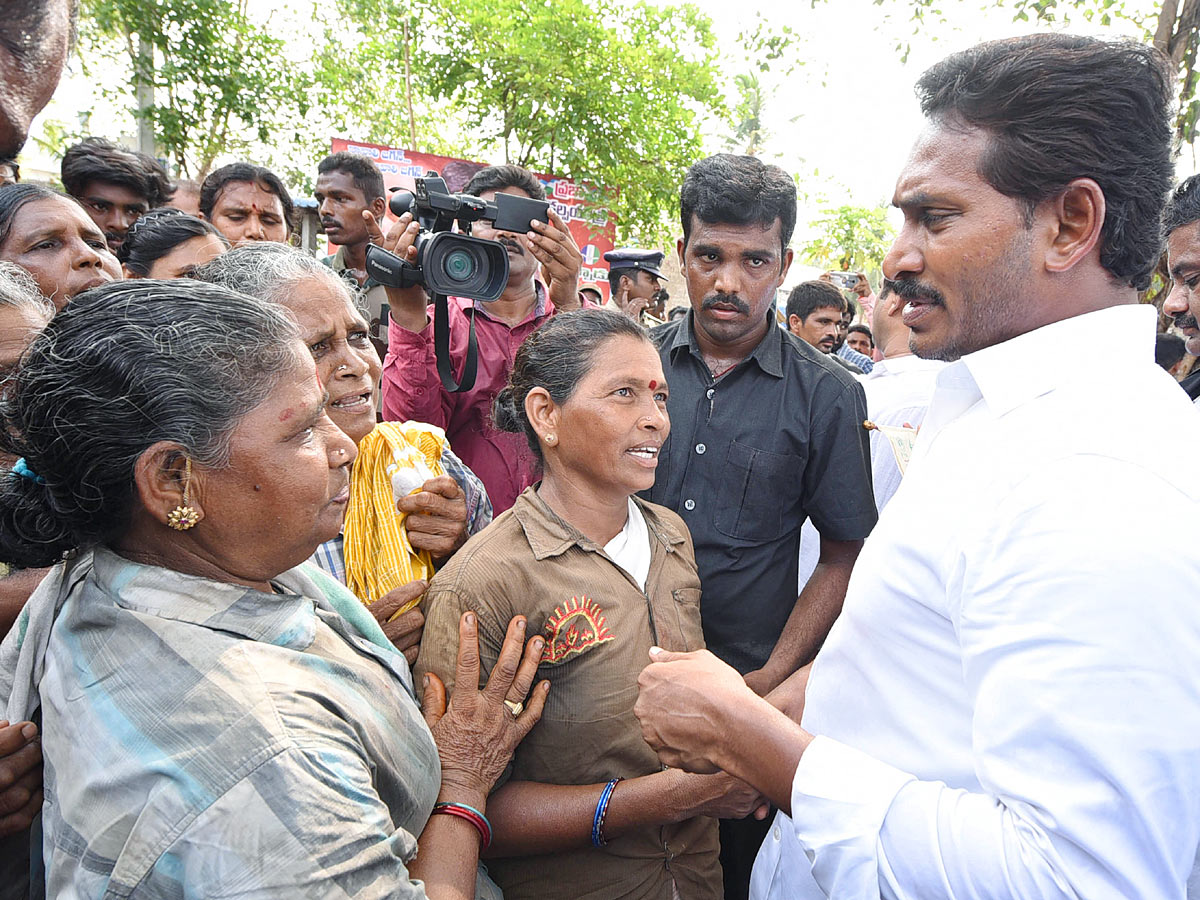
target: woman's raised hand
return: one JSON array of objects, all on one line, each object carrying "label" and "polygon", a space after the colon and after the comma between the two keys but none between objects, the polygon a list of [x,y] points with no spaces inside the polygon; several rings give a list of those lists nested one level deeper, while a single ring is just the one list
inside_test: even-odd
[{"label": "woman's raised hand", "polygon": [[468,611],[461,616],[454,692],[447,705],[445,684],[434,674],[426,675],[423,710],[437,745],[442,764],[443,796],[453,795],[462,802],[483,801],[512,758],[514,750],[541,717],[550,684],[544,680],[530,693],[545,642],[539,635],[525,643],[526,620],[522,615],[511,619],[497,661],[484,688],[478,689],[480,667],[476,615]]}]

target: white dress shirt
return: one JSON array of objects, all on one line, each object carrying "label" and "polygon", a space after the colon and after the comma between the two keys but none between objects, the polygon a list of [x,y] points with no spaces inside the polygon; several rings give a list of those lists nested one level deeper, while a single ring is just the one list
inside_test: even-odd
[{"label": "white dress shirt", "polygon": [[[1154,309],[1124,305],[1063,321],[964,357],[941,371],[911,466],[856,563],[844,606],[810,675],[803,724],[816,737],[802,757],[792,785],[792,818],[779,814],[758,855],[751,883],[751,898],[912,898],[1040,898],[1169,900],[1200,895],[1187,887],[1200,843],[1200,552],[1170,537],[1168,523],[1196,521],[1200,508],[1200,419],[1176,384],[1153,361]],[[1064,345],[1085,346],[1096,365],[1082,368]]]},{"label": "white dress shirt", "polygon": [[[919,428],[922,424],[934,391],[937,375],[947,365],[942,361],[923,359],[914,355],[906,355],[878,361],[871,373],[860,379],[866,395],[869,417],[875,424]],[[875,430],[870,433],[873,485],[877,508],[882,511],[901,484],[902,474],[888,440],[882,432]]]},{"label": "white dress shirt", "polygon": [[[877,425],[886,425],[920,427],[934,390],[937,375],[946,364],[940,361],[923,359],[912,354],[876,362],[870,374],[858,377],[866,395],[869,419]],[[870,432],[873,489],[877,508],[881,513],[899,486],[903,476],[888,440],[879,430]],[[799,556],[797,593],[802,591],[819,561],[820,536],[810,520],[802,526]]]}]

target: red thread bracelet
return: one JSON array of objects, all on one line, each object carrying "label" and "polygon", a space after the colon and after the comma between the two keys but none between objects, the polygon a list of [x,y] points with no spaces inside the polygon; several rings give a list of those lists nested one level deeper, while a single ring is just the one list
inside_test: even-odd
[{"label": "red thread bracelet", "polygon": [[471,823],[479,833],[482,841],[482,850],[487,850],[492,842],[492,829],[489,821],[481,812],[470,806],[464,804],[449,802],[441,802],[434,805],[432,815],[441,814],[452,815],[463,819]]}]

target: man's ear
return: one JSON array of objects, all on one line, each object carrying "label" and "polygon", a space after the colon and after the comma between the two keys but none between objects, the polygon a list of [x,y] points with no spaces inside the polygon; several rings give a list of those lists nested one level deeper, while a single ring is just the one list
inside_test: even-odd
[{"label": "man's ear", "polygon": [[387,200],[383,197],[376,197],[370,204],[368,208],[379,222],[381,222],[387,207]]},{"label": "man's ear", "polygon": [[796,314],[788,314],[787,325],[788,329],[791,333],[796,334],[803,324],[803,320]]},{"label": "man's ear", "polygon": [[1046,270],[1053,272],[1067,272],[1099,247],[1106,211],[1106,203],[1103,191],[1092,178],[1080,178],[1072,181],[1054,198],[1046,202],[1050,208],[1049,241],[1045,255]]},{"label": "man's ear", "polygon": [[679,263],[681,270],[685,269],[684,263],[685,247],[685,242],[683,237],[677,238],[677,254]]},{"label": "man's ear", "polygon": [[781,258],[781,268],[777,285],[777,288],[782,285],[786,278],[789,270],[794,258],[794,251],[790,248],[786,249]]},{"label": "man's ear", "polygon": [[[143,452],[135,464],[134,477],[136,491],[143,507],[152,519],[166,526],[172,511],[184,505],[191,507],[201,520],[204,516],[204,510],[199,499],[202,476],[192,464],[189,475],[188,459],[184,450],[174,442],[161,441],[152,445]],[[188,500],[185,505],[185,492]]]},{"label": "man's ear", "polygon": [[559,410],[546,389],[541,387],[535,387],[528,392],[525,399],[525,407],[526,415],[535,432],[544,440],[547,434],[558,434]]}]

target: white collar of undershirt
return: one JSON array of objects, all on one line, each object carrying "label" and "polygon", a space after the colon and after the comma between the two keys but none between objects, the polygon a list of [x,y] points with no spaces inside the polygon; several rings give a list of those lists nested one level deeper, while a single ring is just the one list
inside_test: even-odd
[{"label": "white collar of undershirt", "polygon": [[633,500],[629,497],[627,520],[621,531],[603,548],[605,553],[610,559],[631,576],[644,592],[651,561],[651,548],[648,528],[643,514]]}]

